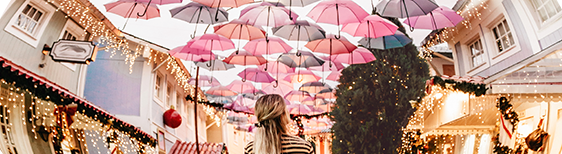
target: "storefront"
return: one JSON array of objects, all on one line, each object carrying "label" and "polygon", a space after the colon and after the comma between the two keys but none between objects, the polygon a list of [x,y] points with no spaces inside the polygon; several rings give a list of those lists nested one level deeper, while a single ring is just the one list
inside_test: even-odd
[{"label": "storefront", "polygon": [[0,139],[1,146],[0,151],[4,153],[24,154],[31,153],[62,153],[66,154],[85,153],[152,153],[156,144],[156,140],[145,132],[113,116],[109,113],[72,93],[60,86],[0,56],[0,125],[2,132]]}]

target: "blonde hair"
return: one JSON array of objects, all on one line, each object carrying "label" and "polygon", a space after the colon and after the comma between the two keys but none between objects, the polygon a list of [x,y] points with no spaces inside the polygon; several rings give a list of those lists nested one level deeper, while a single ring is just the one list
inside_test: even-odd
[{"label": "blonde hair", "polygon": [[255,133],[254,148],[255,154],[280,154],[282,150],[281,143],[281,134],[287,134],[288,130],[287,126],[289,125],[290,119],[288,114],[286,110],[286,105],[284,99],[280,95],[274,94],[270,94],[262,96],[258,99],[255,105],[255,114],[259,123],[260,127],[257,127]]}]

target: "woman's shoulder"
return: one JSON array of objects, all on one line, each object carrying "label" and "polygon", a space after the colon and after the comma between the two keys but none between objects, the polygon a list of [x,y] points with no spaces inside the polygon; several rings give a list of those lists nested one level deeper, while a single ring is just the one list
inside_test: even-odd
[{"label": "woman's shoulder", "polygon": [[288,135],[284,134],[282,137],[282,145],[285,153],[311,153],[313,149],[312,145],[307,141],[297,136]]}]

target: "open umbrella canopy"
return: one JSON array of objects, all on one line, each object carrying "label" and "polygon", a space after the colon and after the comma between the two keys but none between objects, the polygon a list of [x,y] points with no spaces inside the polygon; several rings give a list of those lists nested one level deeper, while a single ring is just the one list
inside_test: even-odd
[{"label": "open umbrella canopy", "polygon": [[280,61],[270,61],[266,64],[268,65],[261,65],[257,67],[261,70],[263,70],[273,74],[282,73],[294,73],[295,71],[295,69],[288,66],[284,64],[279,62]]},{"label": "open umbrella canopy", "polygon": [[365,18],[359,23],[350,23],[343,26],[342,31],[350,34],[353,36],[365,37],[376,38],[389,35],[392,35],[397,31],[398,27],[391,22],[377,15],[370,15]]},{"label": "open umbrella canopy", "polygon": [[288,100],[289,101],[295,101],[299,102],[303,101],[307,98],[309,98],[311,97],[309,93],[305,91],[293,90],[291,91],[284,96],[284,98]]},{"label": "open umbrella canopy", "polygon": [[377,38],[362,38],[358,43],[366,47],[367,48],[382,49],[382,50],[402,47],[411,42],[413,41],[409,38],[403,33],[399,31],[395,31],[397,32],[393,35],[390,35]]},{"label": "open umbrella canopy", "polygon": [[292,68],[301,67],[301,68],[305,68],[317,66],[321,66],[324,62],[322,59],[318,58],[313,54],[311,52],[305,51],[300,51],[297,53],[289,53],[283,54],[276,60]]},{"label": "open umbrella canopy", "polygon": [[211,87],[210,89],[205,92],[207,94],[219,96],[232,96],[237,95],[237,93],[233,91],[226,87],[222,86],[214,86],[216,87]]},{"label": "open umbrella canopy", "polygon": [[235,80],[225,87],[227,88],[234,91],[241,93],[242,93],[247,90],[257,90],[251,82],[244,82],[240,80]]},{"label": "open umbrella canopy", "polygon": [[312,115],[314,111],[313,110],[313,106],[309,105],[301,104],[290,104],[292,105],[288,105],[287,107],[290,113],[290,114],[305,115],[305,114]]},{"label": "open umbrella canopy", "polygon": [[273,4],[266,2],[264,2],[250,6],[249,6],[241,11],[239,20],[243,21],[249,24],[256,26],[260,26],[277,27],[282,25],[291,24],[294,22],[291,18],[295,19],[299,16],[293,13],[291,14],[289,10],[282,6],[277,6]]},{"label": "open umbrella canopy", "polygon": [[270,75],[269,74],[269,73],[257,68],[246,68],[246,69],[238,74],[238,76],[242,77],[242,81],[246,81],[246,80],[263,83],[270,83],[276,80]]},{"label": "open umbrella canopy", "polygon": [[222,51],[230,49],[234,49],[234,43],[229,39],[223,36],[216,34],[204,34],[203,36],[197,37],[193,39],[193,43],[190,47],[198,49],[211,50],[220,50]]},{"label": "open umbrella canopy", "polygon": [[326,88],[328,89],[324,89],[319,92],[314,96],[317,98],[330,99],[334,99],[336,98],[335,94],[335,90],[334,90],[330,88]]},{"label": "open umbrella canopy", "polygon": [[138,2],[142,2],[161,5],[169,4],[178,3],[182,3],[183,0],[135,0]]},{"label": "open umbrella canopy", "polygon": [[311,18],[315,21],[319,23],[325,23],[337,25],[341,25],[356,22],[360,22],[361,20],[369,15],[366,11],[354,2],[350,0],[326,0],[328,1],[323,1],[318,4],[306,15]]},{"label": "open umbrella canopy", "polygon": [[[203,87],[210,87],[221,86],[220,82],[215,78],[211,76],[204,75],[200,75],[199,78],[198,83],[199,81],[198,86]],[[198,80],[195,80],[195,77],[191,77],[193,78],[190,78],[189,83],[191,85],[195,85],[195,82]]]},{"label": "open umbrella canopy", "polygon": [[[149,4],[147,3],[134,0],[121,0],[114,2],[105,4],[106,11],[109,12],[116,14],[125,18],[127,18],[145,19],[145,20],[153,18],[160,17],[160,11],[156,5],[154,4]],[[140,15],[143,14],[142,16]]]},{"label": "open umbrella canopy", "polygon": [[303,7],[312,3],[319,1],[320,0],[267,0],[265,1],[271,2],[275,2],[280,3],[286,6],[292,6]]},{"label": "open umbrella canopy", "polygon": [[306,101],[301,102],[301,104],[311,105],[314,106],[322,104],[326,104],[326,101],[325,100],[321,98],[315,97],[315,98],[308,100],[304,100]]},{"label": "open umbrella canopy", "polygon": [[305,83],[309,82],[318,81],[322,78],[316,75],[312,72],[308,70],[298,70],[297,73],[292,73],[287,75],[284,79],[286,81],[288,81],[294,83]]},{"label": "open umbrella canopy", "polygon": [[291,91],[294,90],[293,85],[292,83],[286,81],[280,80],[279,79],[278,83],[263,83],[262,86],[263,87],[262,90],[268,94],[278,94],[282,96],[284,96]]},{"label": "open umbrella canopy", "polygon": [[420,16],[410,17],[406,20],[403,22],[410,26],[414,28],[423,29],[435,30],[447,27],[454,27],[460,22],[464,19],[458,14],[453,10],[446,7],[439,7],[429,13],[430,14]]},{"label": "open umbrella canopy", "polygon": [[196,49],[190,47],[192,43],[193,42],[188,42],[188,44],[184,46],[177,47],[169,51],[169,54],[174,57],[189,61],[200,62],[205,62],[210,60],[214,60],[216,56],[210,50]]},{"label": "open umbrella canopy", "polygon": [[295,23],[287,25],[283,25],[278,27],[274,27],[272,30],[274,35],[284,38],[291,41],[311,41],[319,39],[325,38],[325,31],[319,26],[313,23],[309,22],[305,20],[296,20]]},{"label": "open umbrella canopy", "polygon": [[333,55],[346,53],[350,53],[358,47],[348,41],[344,39],[328,38],[324,38],[326,39],[321,39],[312,41],[307,43],[305,46],[306,47],[312,51],[315,52]]},{"label": "open umbrella canopy", "polygon": [[380,2],[379,2],[377,6],[376,7],[376,11],[382,16],[401,18],[406,18],[416,16],[426,15],[427,14],[438,7],[438,5],[432,0],[384,0]]},{"label": "open umbrella canopy", "polygon": [[212,60],[204,62],[197,62],[196,65],[204,69],[206,69],[210,71],[223,71],[234,68],[236,67],[232,64],[228,64],[220,60],[216,59],[215,59],[213,60]]},{"label": "open umbrella canopy", "polygon": [[231,7],[235,8],[241,6],[245,4],[253,3],[255,1],[253,0],[194,0],[192,1],[198,2],[207,6],[216,8],[219,7]]},{"label": "open umbrella canopy", "polygon": [[263,38],[265,38],[265,31],[260,28],[256,27],[239,20],[234,20],[226,24],[215,26],[214,29],[215,33],[227,37],[225,38],[234,39],[253,40]]},{"label": "open umbrella canopy", "polygon": [[281,39],[276,37],[265,37],[267,38],[256,39],[249,42],[244,46],[244,49],[254,55],[267,55],[277,53],[286,53],[293,49],[292,48],[291,46],[290,46]]},{"label": "open umbrella canopy", "polygon": [[332,61],[330,62],[326,62],[320,66],[309,67],[308,70],[315,71],[323,71],[321,72],[328,71],[339,71],[345,68],[342,64],[343,63],[339,62]]},{"label": "open umbrella canopy", "polygon": [[267,60],[263,57],[258,55],[254,55],[246,51],[245,51],[241,50],[243,51],[238,51],[234,52],[228,57],[223,60],[225,62],[229,64],[242,65],[246,66],[247,65],[261,65],[267,63]]},{"label": "open umbrella canopy", "polygon": [[299,90],[308,92],[309,93],[317,93],[324,89],[329,88],[328,86],[321,82],[310,82],[303,84],[299,89]]},{"label": "open umbrella canopy", "polygon": [[339,79],[342,74],[341,75],[341,70],[339,71],[333,71],[325,78],[328,80],[335,81],[339,81]]},{"label": "open umbrella canopy", "polygon": [[359,64],[371,62],[371,61],[376,60],[376,59],[372,53],[368,49],[360,47],[360,48],[355,49],[353,52],[350,53],[340,54],[330,57],[332,58],[332,61],[344,63],[349,64]]},{"label": "open umbrella canopy", "polygon": [[[191,2],[186,5],[178,7],[175,8],[170,10],[173,19],[174,18],[179,19],[187,22],[190,23],[213,24],[228,21],[228,12],[221,8],[212,8],[203,4],[195,2]],[[218,10],[218,15],[217,13]],[[217,19],[219,20],[214,20]]]}]

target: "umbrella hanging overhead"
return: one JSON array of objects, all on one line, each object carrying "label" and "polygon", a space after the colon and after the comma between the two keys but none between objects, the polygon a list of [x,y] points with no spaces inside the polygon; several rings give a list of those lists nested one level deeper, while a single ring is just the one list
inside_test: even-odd
[{"label": "umbrella hanging overhead", "polygon": [[[200,87],[210,87],[221,86],[220,82],[215,78],[211,76],[201,75],[199,77],[198,83]],[[196,82],[198,81],[194,78],[196,77],[192,77],[191,79],[190,77],[189,84],[191,85],[195,85],[195,81]]]},{"label": "umbrella hanging overhead", "polygon": [[267,55],[277,53],[286,53],[293,49],[281,39],[276,37],[264,37],[266,38],[256,39],[251,41],[247,43],[244,47],[244,49],[252,54],[257,55]]},{"label": "umbrella hanging overhead", "polygon": [[207,6],[215,8],[224,7],[231,7],[235,8],[241,6],[245,4],[253,3],[255,1],[253,0],[194,0],[192,1],[198,2]]},{"label": "umbrella hanging overhead", "polygon": [[[320,66],[309,67],[308,70],[315,71],[323,71],[321,72],[330,71],[337,71],[341,70],[345,68],[342,64],[343,63],[339,62],[331,61],[331,62],[327,62]],[[330,63],[331,63],[331,65],[332,67],[330,67]]]},{"label": "umbrella hanging overhead", "polygon": [[337,81],[339,81],[339,79],[342,74],[341,75],[341,70],[339,71],[334,71],[329,74],[326,78],[326,80]]},{"label": "umbrella hanging overhead", "polygon": [[316,75],[312,72],[308,70],[298,70],[297,73],[292,73],[287,75],[284,79],[286,81],[293,83],[304,83],[309,82],[318,81],[322,78]]},{"label": "umbrella hanging overhead", "polygon": [[303,115],[313,115],[313,106],[302,104],[290,104],[292,105],[287,105],[288,111],[289,109],[290,114]]},{"label": "umbrella hanging overhead", "polygon": [[225,50],[234,49],[234,43],[229,39],[223,36],[216,34],[204,34],[204,35],[197,37],[193,39],[193,43],[190,47],[199,49],[210,50],[219,50],[223,51]]},{"label": "umbrella hanging overhead", "polygon": [[244,82],[240,80],[233,80],[229,85],[225,86],[231,90],[241,93],[247,90],[252,90],[256,91],[256,89],[252,83],[250,82]]},{"label": "umbrella hanging overhead", "polygon": [[[381,16],[401,18],[407,18],[417,16],[425,15],[439,7],[433,0],[384,0],[379,2],[375,9]],[[412,28],[411,26],[411,30],[413,30]]]},{"label": "umbrella hanging overhead", "polygon": [[288,66],[284,64],[279,62],[280,61],[270,61],[266,64],[268,65],[261,65],[257,67],[261,70],[267,70],[268,72],[273,74],[278,73],[294,73],[295,71],[295,69]]},{"label": "umbrella hanging overhead", "polygon": [[230,89],[223,86],[216,86],[211,88],[205,92],[207,94],[219,96],[232,96],[237,95],[237,93],[231,90]]},{"label": "umbrella hanging overhead", "polygon": [[216,59],[205,62],[197,62],[196,65],[202,68],[206,69],[210,71],[223,71],[236,67],[232,64],[228,64],[220,60]]},{"label": "umbrella hanging overhead", "polygon": [[[330,0],[321,2],[314,7],[307,15],[307,16],[311,18],[315,21],[319,23],[325,23],[339,25],[343,25],[355,22],[359,22],[369,15],[366,11],[354,2],[350,0]],[[338,38],[341,36],[338,30]]]},{"label": "umbrella hanging overhead", "polygon": [[225,38],[234,39],[253,40],[263,38],[265,38],[265,31],[260,28],[251,25],[246,23],[239,20],[234,20],[226,24],[215,26],[214,29],[215,33],[227,37]]},{"label": "umbrella hanging overhead", "polygon": [[249,65],[261,65],[267,63],[267,61],[264,57],[251,54],[251,53],[242,50],[242,51],[233,52],[230,56],[224,59],[223,61],[229,64],[242,65],[246,66]]},{"label": "umbrella hanging overhead", "polygon": [[[224,9],[218,8],[212,8],[202,4],[195,2],[191,2],[184,6],[177,7],[170,10],[172,17],[178,19],[185,21],[189,23],[195,23],[195,25],[200,24],[198,23],[205,24],[213,24],[221,22],[228,21],[228,13]],[[193,37],[197,31],[197,27],[196,27],[192,36]]]},{"label": "umbrella hanging overhead", "polygon": [[391,22],[377,15],[370,15],[363,19],[361,22],[357,23],[350,23],[343,26],[342,31],[350,34],[353,36],[365,37],[376,38],[389,35],[393,35],[396,31],[399,28]]},{"label": "umbrella hanging overhead", "polygon": [[262,86],[263,87],[262,90],[267,93],[270,94],[278,94],[282,96],[284,96],[291,91],[295,89],[293,89],[293,84],[289,82],[283,80],[279,80],[278,83],[263,83]]},{"label": "umbrella hanging overhead", "polygon": [[447,27],[454,27],[460,22],[464,19],[458,14],[453,10],[443,6],[438,8],[428,13],[430,14],[420,16],[410,17],[406,20],[403,22],[405,23],[411,27],[420,29],[424,29],[435,30]]},{"label": "umbrella hanging overhead", "polygon": [[294,22],[290,16],[294,16],[292,18],[297,19],[298,15],[289,12],[289,10],[284,7],[280,6],[276,6],[270,3],[266,2],[262,2],[262,3],[249,6],[242,11],[239,20],[243,21],[249,24],[256,26],[260,26],[277,27],[282,25],[291,24]]},{"label": "umbrella hanging overhead", "polygon": [[303,104],[315,106],[322,104],[325,104],[326,101],[324,99],[320,98],[319,98],[315,96],[316,97],[311,100],[307,100],[300,103]]},{"label": "umbrella hanging overhead", "polygon": [[316,52],[328,54],[330,55],[329,59],[331,60],[332,55],[342,54],[351,52],[357,48],[358,47],[354,45],[348,41],[343,38],[342,39],[330,38],[327,38],[323,39],[312,41],[306,44],[305,47],[309,48],[311,51]]},{"label": "umbrella hanging overhead", "polygon": [[289,53],[283,54],[276,60],[292,68],[301,67],[301,68],[305,68],[317,66],[321,66],[325,62],[323,60],[317,57],[313,54],[311,52],[305,51],[299,51],[297,54],[293,53]]},{"label": "umbrella hanging overhead", "polygon": [[137,2],[142,2],[161,5],[176,3],[182,3],[183,0],[137,0]]},{"label": "umbrella hanging overhead", "polygon": [[317,98],[330,99],[334,99],[336,98],[335,94],[335,90],[334,90],[330,88],[326,88],[328,89],[324,89],[318,92],[315,96]]},{"label": "umbrella hanging overhead", "polygon": [[121,16],[125,18],[130,18],[145,19],[145,20],[153,18],[160,17],[160,12],[158,8],[155,4],[150,5],[150,4],[144,2],[140,2],[135,0],[122,0],[114,2],[105,4],[104,5],[105,7],[107,12],[110,12]]},{"label": "umbrella hanging overhead", "polygon": [[286,6],[290,6],[303,7],[312,3],[319,1],[320,0],[267,0],[265,1],[271,2],[275,2],[280,3]]},{"label": "umbrella hanging overhead", "polygon": [[216,56],[209,50],[197,49],[196,49],[189,47],[192,43],[193,42],[188,42],[188,44],[184,46],[177,47],[169,51],[169,54],[174,57],[189,61],[200,62],[205,62],[210,60],[214,60]]},{"label": "umbrella hanging overhead", "polygon": [[325,31],[319,26],[313,23],[309,22],[305,20],[296,20],[295,23],[287,25],[283,25],[278,27],[274,27],[272,30],[274,35],[284,38],[291,41],[311,41],[319,39],[325,38]]},{"label": "umbrella hanging overhead", "polygon": [[298,102],[303,101],[307,98],[311,98],[310,94],[309,93],[305,91],[304,91],[295,90],[291,91],[284,96],[284,98],[288,100],[289,101],[294,101]]},{"label": "umbrella hanging overhead", "polygon": [[362,38],[358,43],[366,47],[367,48],[382,49],[382,50],[394,48],[403,47],[407,44],[412,42],[412,40],[403,33],[399,31],[395,31],[397,32],[394,35],[390,35],[377,38]]},{"label": "umbrella hanging overhead", "polygon": [[242,81],[244,82],[247,80],[264,83],[270,83],[276,80],[270,75],[269,74],[269,73],[257,68],[246,68],[246,69],[238,74],[238,76],[242,77]]},{"label": "umbrella hanging overhead", "polygon": [[339,54],[331,57],[332,61],[339,62],[347,64],[359,64],[371,62],[371,61],[376,60],[376,59],[372,53],[368,49],[360,47],[360,48],[355,49],[352,53]]},{"label": "umbrella hanging overhead", "polygon": [[302,91],[307,91],[309,93],[313,93],[315,94],[319,92],[324,89],[329,88],[328,86],[321,82],[309,82],[304,84],[298,89]]}]

